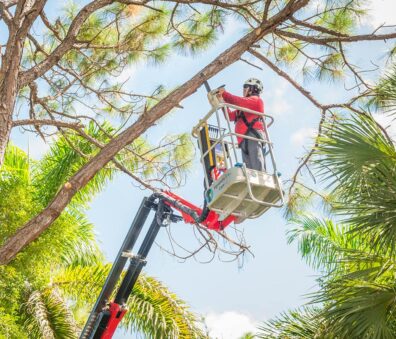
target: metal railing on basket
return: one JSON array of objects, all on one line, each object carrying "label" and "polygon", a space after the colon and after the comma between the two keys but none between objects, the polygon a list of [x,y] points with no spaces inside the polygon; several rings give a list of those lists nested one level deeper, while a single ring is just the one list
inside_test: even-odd
[{"label": "metal railing on basket", "polygon": [[[270,139],[268,128],[273,124],[274,120],[273,116],[245,108],[211,99],[212,108],[199,122],[192,130],[192,136],[198,137],[200,129],[207,125],[211,142],[206,152],[201,153],[201,162],[203,163],[205,157],[220,145],[223,153],[224,163],[227,170],[239,163],[240,164],[246,178],[247,186],[249,195],[252,200],[259,204],[271,207],[282,207],[284,203],[284,198],[283,193],[279,179],[276,163],[273,151],[273,144]],[[275,179],[276,186],[279,191],[280,198],[280,204],[275,204],[262,201],[254,195],[246,166],[239,158],[237,150],[238,144],[236,140],[238,137],[244,139],[253,140],[259,142],[268,147],[267,155],[270,156],[273,174],[272,174]],[[263,118],[264,128],[265,140],[237,133],[232,130],[231,122],[227,113],[227,109],[239,110],[248,113],[254,114]],[[221,109],[227,125],[226,128],[221,126],[221,117],[219,113]],[[207,123],[209,120],[214,114],[217,125]],[[208,174],[205,172],[205,182],[209,188],[209,181]],[[199,148],[202,150],[202,144]]]}]

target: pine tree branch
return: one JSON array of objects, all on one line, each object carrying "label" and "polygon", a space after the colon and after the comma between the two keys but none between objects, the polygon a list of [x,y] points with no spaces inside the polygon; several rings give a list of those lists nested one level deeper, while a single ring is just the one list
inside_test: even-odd
[{"label": "pine tree branch", "polygon": [[0,2],[0,19],[2,18],[8,27],[9,27],[10,29],[13,24],[13,20],[12,16],[8,10],[8,6],[1,1]]},{"label": "pine tree branch", "polygon": [[326,119],[326,110],[322,110],[321,114],[321,118],[318,127],[318,131],[315,139],[315,143],[308,154],[304,157],[296,170],[291,180],[291,184],[289,188],[289,195],[290,197],[293,188],[296,183],[297,179],[298,176],[303,167],[307,165],[309,161],[315,152],[315,151],[318,146],[319,138],[320,138],[322,133],[323,125]]},{"label": "pine tree branch", "polygon": [[326,45],[332,42],[353,42],[370,41],[387,40],[396,38],[396,33],[381,34],[375,35],[377,34],[368,34],[349,36],[326,37],[326,38],[304,35],[295,32],[287,31],[279,29],[275,29],[275,33],[279,35],[315,44],[322,45]]},{"label": "pine tree branch", "polygon": [[78,123],[69,123],[61,121],[48,119],[23,119],[19,120],[14,120],[12,125],[14,127],[30,125],[38,125],[42,126],[45,125],[50,126],[54,126],[68,128],[75,130],[83,127],[83,125]]},{"label": "pine tree branch", "polygon": [[[92,13],[108,5],[112,4],[116,0],[96,0],[89,3],[81,9],[73,20],[65,37],[63,40],[47,58],[27,71],[21,72],[18,81],[19,89],[41,76],[57,64],[62,57],[72,48],[80,29],[84,23]],[[143,0],[141,1],[128,1],[128,3],[138,4],[142,5],[149,1],[147,0]]]},{"label": "pine tree branch", "polygon": [[89,182],[119,151],[132,142],[158,120],[172,109],[182,100],[192,94],[207,80],[240,58],[243,53],[252,45],[272,31],[296,12],[308,4],[309,0],[290,0],[282,10],[242,38],[216,58],[188,81],[168,95],[155,106],[144,114],[132,125],[108,143],[99,153],[80,169],[58,193],[44,210],[28,222],[6,241],[0,249],[0,264],[7,264],[26,246],[38,237],[45,231],[67,206],[75,194]]},{"label": "pine tree branch", "polygon": [[269,67],[276,73],[280,76],[284,78],[293,86],[303,95],[314,105],[320,109],[324,109],[324,106],[315,99],[309,91],[304,88],[299,84],[290,76],[285,72],[283,71],[263,55],[253,49],[249,49],[248,52],[263,62]]},{"label": "pine tree branch", "polygon": [[[23,1],[18,2],[15,12],[9,27],[8,37],[5,52],[2,56],[1,60],[0,79],[0,166],[2,165],[4,158],[5,151],[10,135],[12,124],[12,116],[18,90],[18,77],[20,73],[20,65],[23,53],[25,40],[31,27],[39,14],[42,10],[47,0]],[[3,14],[9,11],[2,5],[1,6]]]},{"label": "pine tree branch", "polygon": [[297,25],[305,27],[310,29],[316,31],[330,35],[336,36],[339,37],[348,37],[348,35],[335,31],[319,25],[308,23],[310,22],[299,20],[297,19],[292,16],[289,20]]}]

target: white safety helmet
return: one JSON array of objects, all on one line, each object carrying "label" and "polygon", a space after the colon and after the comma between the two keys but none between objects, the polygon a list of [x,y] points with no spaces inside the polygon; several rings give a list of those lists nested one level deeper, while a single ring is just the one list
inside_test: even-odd
[{"label": "white safety helmet", "polygon": [[244,84],[244,88],[246,86],[250,86],[255,87],[255,88],[259,95],[263,90],[263,85],[261,81],[255,78],[250,78],[246,80]]}]

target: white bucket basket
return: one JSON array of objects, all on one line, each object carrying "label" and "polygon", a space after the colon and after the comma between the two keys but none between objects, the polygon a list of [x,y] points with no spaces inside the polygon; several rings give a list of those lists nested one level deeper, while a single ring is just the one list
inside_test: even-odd
[{"label": "white bucket basket", "polygon": [[[282,207],[284,203],[283,190],[279,179],[273,152],[273,145],[269,139],[268,127],[275,121],[271,116],[241,107],[221,102],[213,98],[214,94],[209,92],[208,97],[212,107],[208,114],[193,128],[192,135],[198,139],[201,156],[201,162],[204,166],[206,190],[205,195],[208,208],[220,214],[219,220],[223,220],[231,215],[236,217],[236,222],[239,223],[245,220],[259,217],[271,207]],[[228,115],[223,113],[228,108],[254,114],[263,118],[266,139],[262,140],[254,137],[238,134],[233,131]],[[266,171],[262,172],[246,168],[245,164],[241,162],[240,150],[238,150],[237,137],[258,141],[265,145],[267,151],[265,156],[266,164]],[[209,172],[206,164],[209,158],[212,170]],[[206,135],[205,146],[202,139],[202,135]],[[201,133],[204,128],[207,133]]]}]

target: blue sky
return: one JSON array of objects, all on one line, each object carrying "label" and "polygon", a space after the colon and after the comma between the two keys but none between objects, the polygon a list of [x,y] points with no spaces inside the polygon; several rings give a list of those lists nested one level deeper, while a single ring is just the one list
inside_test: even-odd
[{"label": "blue sky", "polygon": [[[237,227],[244,230],[247,243],[250,247],[255,257],[247,256],[242,269],[235,262],[227,263],[216,258],[208,264],[203,264],[191,259],[183,263],[161,250],[159,246],[155,246],[149,256],[145,272],[159,279],[190,304],[193,310],[205,316],[213,338],[232,339],[246,331],[254,329],[255,324],[273,317],[283,311],[300,306],[306,301],[305,295],[315,290],[315,273],[300,258],[295,245],[287,245],[285,232],[288,228],[280,210],[272,209],[258,219],[247,221]],[[276,160],[283,179],[288,179],[293,173],[304,150],[309,144],[319,121],[319,113],[312,105],[284,80],[275,75],[270,69],[263,66],[263,72],[241,62],[236,62],[209,81],[213,87],[226,83],[228,91],[241,95],[241,85],[246,78],[259,77],[264,83],[264,99],[267,113],[275,116],[275,123],[269,132],[274,143]],[[119,174],[93,202],[88,214],[95,227],[101,246],[109,261],[113,260],[133,219],[142,198],[151,193],[136,188],[128,177]],[[231,45],[241,34],[241,27],[234,22],[226,27],[225,33],[210,50],[196,57],[175,55],[165,65],[148,67],[142,64],[130,69],[122,76],[131,78],[127,83],[131,90],[149,90],[162,83],[170,88],[182,84],[223,50]],[[153,142],[168,134],[188,132],[209,109],[205,90],[202,88],[181,103],[184,109],[172,112],[146,133],[146,137]],[[202,169],[197,158],[187,178],[186,185],[175,192],[197,204],[202,204]],[[372,30],[375,25],[385,22],[390,24],[396,10],[396,6],[393,0],[372,1],[373,10],[371,19],[361,24],[365,30]],[[311,92],[324,103],[343,101],[344,93],[342,84],[318,84],[313,82],[306,85]],[[379,61],[389,46],[380,43],[354,45],[353,53],[357,62],[371,58]],[[14,131],[13,142],[26,149],[28,144],[32,155],[38,157],[49,147],[38,138]],[[192,226],[181,223],[172,226],[172,232],[181,244],[189,246],[193,237]],[[170,248],[166,232],[162,231],[158,237],[158,244],[163,247]],[[131,337],[119,331],[114,338],[126,338]],[[204,259],[208,256],[203,252],[199,258]]]}]

